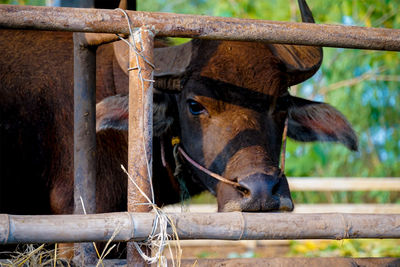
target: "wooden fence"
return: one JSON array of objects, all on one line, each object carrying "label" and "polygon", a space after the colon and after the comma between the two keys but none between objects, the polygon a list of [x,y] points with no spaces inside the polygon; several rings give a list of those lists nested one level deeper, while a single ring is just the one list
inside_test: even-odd
[{"label": "wooden fence", "polygon": [[[151,47],[154,35],[180,37],[231,40],[262,41],[278,43],[400,51],[400,30],[300,23],[281,22],[173,14],[126,11],[134,27],[146,46]],[[302,238],[399,237],[399,215],[373,215],[329,214],[323,215],[307,214],[237,214],[227,214],[191,215],[185,214],[171,215],[182,237],[191,238],[215,238],[218,233],[220,238],[238,239],[247,238]],[[100,39],[82,38],[75,34],[75,122],[75,185],[76,213],[83,213],[78,197],[82,197],[89,211],[95,210],[94,178],[95,168],[93,153],[88,153],[95,143],[95,105],[93,89],[95,83],[93,47],[116,39],[114,35],[102,35]],[[154,218],[153,214],[123,213],[122,214],[80,215],[70,215],[62,218],[55,216],[45,218],[38,216],[16,217],[9,215],[0,215],[0,239],[2,243],[31,241],[50,241],[50,220],[54,226],[62,224],[64,229],[68,225],[68,235],[56,241],[80,241],[99,240],[96,236],[106,228],[114,229],[109,218],[125,218],[131,225],[123,231],[137,231],[137,227],[152,226]],[[7,28],[87,32],[129,34],[129,29],[123,14],[116,10],[104,10],[0,5],[0,27]],[[151,157],[152,138],[151,134],[151,124],[144,123],[151,120],[151,83],[146,83],[144,90],[138,90],[137,76],[133,70],[130,76],[130,101],[143,98],[144,106],[138,110],[130,109],[135,105],[130,105],[129,134],[129,171],[135,178],[137,172],[147,177],[147,163],[143,158],[144,153]],[[133,246],[128,244],[128,266],[145,264],[139,256],[135,254]],[[134,188],[128,194],[128,211],[132,212],[139,211],[133,203],[136,202]],[[227,219],[237,220],[238,228],[232,228],[230,236],[222,233],[230,223]],[[147,142],[139,146],[132,136],[135,128],[139,129],[138,125],[144,125],[144,131],[136,132],[136,137]],[[91,244],[81,247],[82,265],[92,256],[85,254]],[[139,238],[135,235],[128,235],[120,240],[145,239],[148,229],[141,233]],[[213,229],[213,222],[226,222],[225,228]],[[32,229],[41,229],[44,240],[35,235]],[[151,80],[144,65],[142,69],[145,80]],[[265,231],[260,237],[252,234],[254,229]],[[142,121],[135,121],[132,116],[135,111],[138,116]],[[152,59],[152,49],[149,49],[148,59]],[[89,128],[83,131],[78,125],[84,125]],[[199,225],[192,226],[193,221],[199,221]],[[133,162],[140,168],[134,171]],[[79,216],[79,221],[85,221],[82,225],[75,220]],[[261,216],[265,221],[256,220],[257,216]],[[244,223],[248,223],[252,228],[246,228]],[[276,223],[266,225],[267,220]],[[253,218],[256,224],[249,224]],[[96,223],[97,228],[88,222]],[[132,52],[130,61],[134,60]],[[280,230],[278,226],[286,226]],[[147,151],[141,151],[144,146]],[[95,230],[97,235],[91,235]]]}]

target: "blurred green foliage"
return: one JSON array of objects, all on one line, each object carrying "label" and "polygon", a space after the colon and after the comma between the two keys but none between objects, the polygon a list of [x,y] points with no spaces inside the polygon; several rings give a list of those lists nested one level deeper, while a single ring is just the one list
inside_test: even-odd
[{"label": "blurred green foliage", "polygon": [[400,257],[400,240],[388,239],[384,240],[372,239],[361,239],[357,240],[345,240],[305,241],[290,241],[290,251],[287,256],[317,257]]}]

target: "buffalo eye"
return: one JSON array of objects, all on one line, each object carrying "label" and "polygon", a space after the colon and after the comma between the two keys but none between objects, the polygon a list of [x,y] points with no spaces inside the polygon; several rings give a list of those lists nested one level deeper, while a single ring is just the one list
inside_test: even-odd
[{"label": "buffalo eye", "polygon": [[199,115],[205,112],[205,108],[199,103],[198,102],[193,100],[194,99],[189,99],[188,101],[187,99],[188,108],[189,106],[189,111],[194,115]]}]

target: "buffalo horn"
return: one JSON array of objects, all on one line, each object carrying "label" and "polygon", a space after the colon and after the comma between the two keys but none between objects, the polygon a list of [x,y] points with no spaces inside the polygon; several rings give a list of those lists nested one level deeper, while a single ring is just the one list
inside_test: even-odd
[{"label": "buffalo horn", "polygon": [[[323,54],[321,47],[311,46],[291,45],[275,44],[271,44],[271,51],[283,62],[286,67],[286,71],[288,75],[288,84],[289,86],[297,84],[302,82],[306,80],[312,76],[319,68],[322,62]],[[311,10],[309,8],[305,0],[298,0],[299,5],[301,13],[302,21],[309,23],[314,23],[314,21]]]},{"label": "buffalo horn", "polygon": [[[156,82],[154,87],[161,90],[174,91],[181,91],[180,76],[185,73],[190,65],[192,59],[196,57],[197,50],[199,46],[193,44],[193,42],[188,42],[178,46],[156,48],[154,51],[155,68],[154,75]],[[288,83],[289,86],[303,82],[312,76],[319,68],[322,62],[323,53],[321,47],[296,45],[270,44],[269,47],[273,54],[283,62],[286,68]],[[129,51],[127,45],[121,41],[113,43],[115,55],[120,66],[127,75],[128,72],[128,65]],[[303,22],[314,23],[312,14],[305,0],[298,0],[299,5]]]},{"label": "buffalo horn", "polygon": [[[192,58],[192,41],[184,44],[176,46],[157,48],[154,49],[154,55],[155,65],[154,76],[156,81],[154,87],[161,90],[180,91],[180,76],[187,70]],[[124,72],[128,75],[128,70],[129,64],[128,60],[129,56],[129,50],[127,44],[121,41],[113,43],[114,53],[119,65]]]}]

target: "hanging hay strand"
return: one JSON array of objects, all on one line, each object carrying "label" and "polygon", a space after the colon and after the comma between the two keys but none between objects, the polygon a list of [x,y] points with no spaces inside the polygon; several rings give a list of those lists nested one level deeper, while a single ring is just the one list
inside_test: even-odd
[{"label": "hanging hay strand", "polygon": [[[135,247],[144,260],[150,264],[157,263],[158,266],[167,266],[167,260],[163,253],[167,245],[172,261],[174,267],[176,262],[172,259],[176,259],[177,266],[180,266],[180,263],[182,251],[179,243],[179,239],[178,234],[176,228],[172,219],[151,201],[149,197],[144,193],[131,176],[124,167],[125,166],[121,165],[122,170],[126,173],[129,179],[137,188],[140,193],[144,196],[148,203],[141,203],[151,205],[155,213],[155,217],[152,224],[152,228],[151,232],[145,240],[138,242],[134,242]],[[174,256],[170,244],[167,242],[172,239],[178,240],[176,248],[175,257]],[[144,253],[141,247],[144,246],[150,247],[154,255],[155,256],[150,257]],[[169,227],[173,231],[168,231]]]}]

